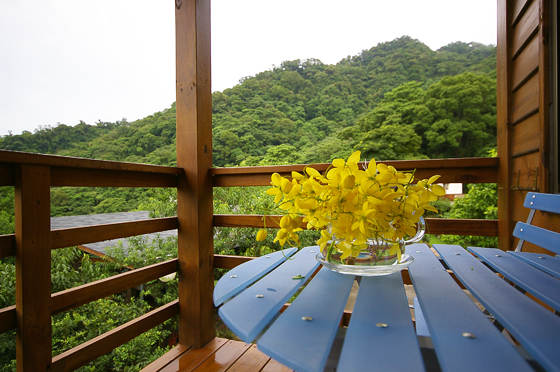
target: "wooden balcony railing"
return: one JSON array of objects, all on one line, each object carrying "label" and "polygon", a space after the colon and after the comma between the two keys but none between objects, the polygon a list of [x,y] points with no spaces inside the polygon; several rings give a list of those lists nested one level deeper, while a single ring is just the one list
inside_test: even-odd
[{"label": "wooden balcony railing", "polygon": [[16,305],[0,310],[0,332],[17,329],[16,346],[19,369],[32,371],[36,370],[71,371],[97,358],[179,313],[178,301],[174,301],[91,340],[52,358],[51,333],[51,315],[59,313],[128,289],[177,271],[178,259],[160,263],[60,292],[51,295],[51,250],[82,244],[175,229],[179,226],[176,217],[55,230],[50,231],[50,187],[57,186],[120,187],[177,187],[177,175],[182,174],[182,170],[178,168],[81,159],[44,155],[0,151],[0,186],[15,186],[16,234],[0,236],[0,258],[16,256]]},{"label": "wooden balcony railing", "polygon": [[[442,175],[438,182],[447,183],[497,183],[498,158],[459,158],[457,159],[411,160],[401,161],[383,161],[384,164],[391,165],[401,171],[410,171],[415,170],[415,177],[419,179],[428,178],[436,174]],[[292,171],[302,172],[304,165],[286,165],[282,166],[248,167],[218,168],[212,169],[214,187],[249,186],[270,186],[270,175],[275,172],[285,176],[290,175]],[[427,218],[427,231],[432,234],[470,235],[487,236],[498,236],[498,220],[467,220],[432,218]],[[214,226],[237,227],[263,227],[262,216],[234,215],[215,215],[214,220]],[[320,171],[326,170],[330,164],[317,164],[313,167]],[[267,226],[278,226],[272,221],[278,217],[268,216]]]},{"label": "wooden balcony railing", "polygon": [[[82,366],[181,312],[178,299],[59,355],[52,357],[51,333],[51,316],[87,303],[125,290],[179,270],[181,261],[186,253],[179,251],[179,258],[145,267],[54,294],[50,294],[50,251],[54,249],[93,242],[182,228],[177,217],[56,230],[50,230],[50,186],[128,187],[183,187],[178,180],[183,173],[181,168],[135,164],[0,151],[0,186],[15,186],[16,234],[0,236],[0,258],[16,256],[16,305],[0,310],[0,333],[16,329],[17,358],[22,370],[37,371],[41,370],[70,371]],[[498,159],[491,158],[424,160],[385,162],[401,170],[415,170],[418,178],[441,174],[441,182],[496,183]],[[269,185],[272,172],[288,174],[293,170],[302,171],[303,165],[290,166],[223,168],[211,169],[213,187]],[[498,236],[496,220],[470,220],[428,219],[428,228],[431,233]],[[243,227],[262,227],[262,216],[234,215],[214,215],[214,226]],[[214,255],[213,268],[231,268],[251,258]],[[321,164],[316,169],[323,170],[329,165]]]}]

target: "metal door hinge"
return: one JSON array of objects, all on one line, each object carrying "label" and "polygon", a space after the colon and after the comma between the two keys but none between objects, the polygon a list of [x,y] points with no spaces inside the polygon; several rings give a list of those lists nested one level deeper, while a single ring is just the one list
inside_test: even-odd
[{"label": "metal door hinge", "polygon": [[521,171],[519,168],[516,173],[516,178],[511,188],[510,187],[511,190],[520,191],[539,191],[538,186],[538,173],[539,167],[535,167],[534,171],[533,184],[532,188],[528,187],[519,187],[520,181]]}]

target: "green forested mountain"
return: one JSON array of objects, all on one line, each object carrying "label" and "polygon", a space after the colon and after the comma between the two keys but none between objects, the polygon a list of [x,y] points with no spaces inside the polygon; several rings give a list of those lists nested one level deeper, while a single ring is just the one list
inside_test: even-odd
[{"label": "green forested mountain", "polygon": [[[438,139],[439,147],[429,144],[434,132],[440,133],[451,126],[447,121],[478,120],[485,115],[495,116],[495,47],[477,44],[453,43],[434,52],[419,41],[404,36],[391,42],[381,44],[354,57],[349,57],[334,65],[326,65],[317,60],[295,61],[284,62],[278,67],[245,79],[238,86],[213,94],[214,165],[221,166],[243,164],[248,165],[302,162],[323,162],[348,154],[369,144],[361,142],[367,134],[370,140],[381,137],[385,144],[397,132],[401,133],[399,137],[406,137],[395,125],[407,125],[410,130],[404,132],[415,151],[370,151],[369,155],[383,160],[410,157],[476,156],[482,154],[485,143],[475,151],[461,153],[440,150],[447,142],[454,146],[455,142]],[[388,112],[387,122],[379,117],[374,127],[364,125],[363,117],[381,105],[387,110],[408,111],[404,122]],[[465,74],[463,79],[442,82],[442,78]],[[448,112],[437,110],[437,115],[428,118],[423,113],[436,111],[435,104]],[[440,125],[432,131],[428,130],[429,119]],[[392,90],[414,81],[414,86],[407,85],[388,97]],[[458,138],[463,132],[455,125],[453,137]],[[489,143],[495,144],[495,133],[490,133]],[[415,145],[418,141],[412,130],[421,137],[420,146]],[[479,113],[475,112],[482,102],[485,107]],[[444,84],[433,88],[428,95],[427,90],[435,84]],[[472,94],[473,100],[459,101]],[[487,132],[496,132],[491,128],[483,128]],[[424,124],[416,124],[420,119]]]},{"label": "green forested mountain", "polygon": [[[484,156],[496,143],[495,47],[474,43],[455,42],[434,52],[420,41],[405,36],[392,41],[380,44],[353,57],[349,56],[335,65],[328,65],[314,59],[283,62],[280,66],[243,79],[233,88],[213,93],[213,157],[215,166],[255,165],[326,162],[338,157],[346,157],[355,150],[361,150],[365,157],[380,160],[422,158]],[[61,124],[54,127],[41,127],[33,133],[25,132],[21,135],[9,135],[0,138],[0,149],[175,166],[175,104],[169,108],[132,123],[124,120],[114,123],[79,124],[73,127]],[[71,191],[53,188],[53,215],[113,212],[134,209],[145,193],[141,190],[124,192],[104,189]]]},{"label": "green forested mountain", "polygon": [[82,121],[77,125],[72,127],[64,124],[60,124],[54,127],[50,126],[39,126],[32,135],[30,131],[25,131],[20,135],[12,135],[11,132],[8,136],[0,137],[0,148],[5,150],[53,154],[57,153],[75,146],[81,143],[88,142],[118,127],[120,123],[112,123],[100,122],[95,125],[88,125]]}]

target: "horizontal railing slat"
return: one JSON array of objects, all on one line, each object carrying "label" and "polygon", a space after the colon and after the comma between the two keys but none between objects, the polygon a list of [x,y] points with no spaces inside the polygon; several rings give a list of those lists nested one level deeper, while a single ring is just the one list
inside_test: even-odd
[{"label": "horizontal railing slat", "polygon": [[14,169],[13,164],[6,164],[0,163],[0,186],[15,186]]},{"label": "horizontal railing slat", "polygon": [[151,219],[128,222],[107,224],[73,228],[59,229],[51,231],[51,248],[54,249],[86,244],[96,242],[133,236],[177,229],[178,226],[177,217],[166,217],[164,218]]},{"label": "horizontal railing slat", "polygon": [[[178,260],[174,259],[167,261],[155,264],[113,276],[80,286],[56,293],[51,295],[51,315],[72,309],[85,304],[126,290],[177,271],[178,269]],[[17,324],[17,317],[15,305],[0,309],[0,334],[16,328]]]},{"label": "horizontal railing slat", "polygon": [[[126,222],[62,229],[51,230],[51,249],[55,249],[62,248],[108,240],[123,238],[140,235],[165,231],[177,229],[177,217],[166,217],[162,218]],[[14,234],[0,235],[0,258],[14,256],[16,251],[15,238]]]},{"label": "horizontal railing slat", "polygon": [[124,291],[128,289],[148,282],[172,273],[178,271],[178,260],[174,259],[134,270],[113,276],[77,287],[56,293],[52,295],[52,315],[54,315],[102,298]]},{"label": "horizontal railing slat", "polygon": [[100,169],[72,168],[64,167],[51,167],[51,186],[115,187],[168,187],[172,188],[177,186],[177,174],[156,173],[133,171],[123,171]]},{"label": "horizontal railing slat", "polygon": [[[399,161],[383,161],[384,164],[393,166],[400,171],[415,171],[415,177],[420,179],[427,178],[437,174],[442,175],[438,182],[445,183],[497,183],[498,158],[459,158],[454,159],[407,160]],[[270,175],[275,172],[288,177],[292,171],[302,172],[306,165],[285,165],[281,166],[245,167],[215,168],[211,169],[214,187],[249,186],[270,186]],[[320,171],[326,170],[331,164],[312,164],[314,168]]]},{"label": "horizontal railing slat", "polygon": [[426,218],[426,234],[469,235],[498,237],[498,219],[458,219],[436,218]]},{"label": "horizontal railing slat", "polygon": [[167,304],[99,336],[76,347],[58,355],[52,359],[52,371],[59,372],[72,371],[88,363],[105,354],[176,315],[179,313],[179,306],[178,299]]},{"label": "horizontal railing slat", "polygon": [[[123,171],[100,169],[77,168],[51,167],[51,187],[71,186],[76,187],[164,187],[175,188],[177,185],[177,175],[173,174],[131,171]],[[7,167],[4,165],[0,165],[0,186],[14,186],[13,167]]]},{"label": "horizontal railing slat", "polygon": [[15,305],[0,309],[0,334],[15,329],[17,326],[17,316],[16,309]]},{"label": "horizontal railing slat", "polygon": [[51,167],[51,186],[114,187],[177,187],[177,176],[183,173],[182,168],[99,160],[75,158],[60,156],[15,152],[0,150],[0,186],[14,186],[15,182],[13,173],[15,164],[34,164],[47,165]]},{"label": "horizontal railing slat", "polygon": [[221,214],[219,215],[214,215],[213,219],[214,223],[214,226],[221,227],[242,227],[263,228],[263,221],[265,221],[268,228],[279,228],[279,221],[281,216],[273,216],[253,215],[238,215],[240,214],[230,215]]},{"label": "horizontal railing slat", "polygon": [[16,250],[15,234],[9,234],[7,235],[0,235],[0,259],[6,257],[15,256]]},{"label": "horizontal railing slat", "polygon": [[[55,230],[51,231],[51,244],[53,248],[61,248],[75,245],[139,235],[153,232],[171,230],[177,228],[176,216],[167,218],[101,225],[68,229]],[[498,220],[427,218],[427,232],[433,234],[470,235],[483,236],[498,236]],[[224,227],[254,227],[259,228],[263,226],[263,215],[214,215],[214,225]],[[13,234],[0,236],[0,258],[8,257],[15,255],[15,239]],[[279,216],[266,216],[266,225],[273,228],[278,226]]]},{"label": "horizontal railing slat", "polygon": [[47,165],[55,167],[85,168],[92,169],[98,169],[124,171],[175,174],[182,174],[183,170],[181,168],[155,165],[112,161],[90,159],[52,155],[28,153],[23,152],[0,150],[0,163],[17,164],[30,164]]},{"label": "horizontal railing slat", "polygon": [[254,259],[256,257],[240,256],[217,255],[215,253],[214,258],[213,267],[216,268],[227,269],[231,269],[241,264],[249,261]]},{"label": "horizontal railing slat", "polygon": [[[426,232],[432,234],[470,235],[481,236],[498,236],[498,220],[474,219],[456,219],[434,218],[426,218],[427,227]],[[214,225],[224,227],[242,227],[263,228],[263,215],[214,215]],[[280,216],[266,216],[266,226],[270,228],[277,228]],[[300,227],[305,228],[307,224],[303,223]]]}]

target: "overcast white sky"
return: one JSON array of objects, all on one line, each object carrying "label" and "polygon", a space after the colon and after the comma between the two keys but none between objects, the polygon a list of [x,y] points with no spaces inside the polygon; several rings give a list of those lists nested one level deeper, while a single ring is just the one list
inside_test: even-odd
[{"label": "overcast white sky", "polygon": [[[40,126],[63,124],[76,125],[81,120],[92,125],[99,120],[113,122],[123,118],[133,121],[170,107],[175,99],[174,0],[26,0],[0,0],[0,135],[19,134],[24,130],[32,132]],[[286,60],[317,58],[324,63],[333,64],[349,55],[353,56],[380,43],[408,35],[423,42],[434,50],[455,41],[496,44],[496,1],[488,0],[344,0],[212,0],[212,91],[221,91],[237,84],[240,78],[254,75]]]}]

